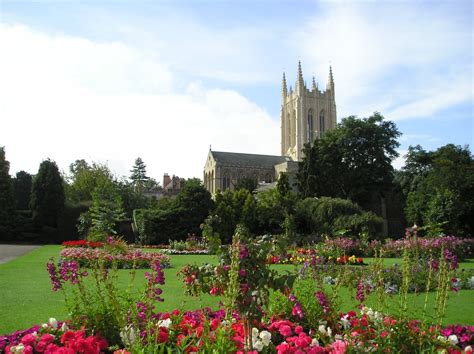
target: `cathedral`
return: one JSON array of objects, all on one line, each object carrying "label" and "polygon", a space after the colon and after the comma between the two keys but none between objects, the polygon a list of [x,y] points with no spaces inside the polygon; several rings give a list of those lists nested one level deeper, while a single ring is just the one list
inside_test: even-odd
[{"label": "cathedral", "polygon": [[271,183],[276,181],[281,173],[295,174],[298,168],[298,163],[302,158],[304,144],[308,143],[312,144],[314,140],[322,137],[326,131],[336,128],[337,120],[336,116],[335,87],[331,66],[329,70],[329,77],[324,91],[320,91],[313,76],[310,89],[303,78],[300,62],[298,66],[297,77],[294,90],[291,86],[288,91],[285,73],[283,73],[281,104],[281,155],[265,155],[227,152],[209,151],[204,168],[204,185],[211,194],[229,189],[234,190],[241,180],[251,178],[257,183]]}]

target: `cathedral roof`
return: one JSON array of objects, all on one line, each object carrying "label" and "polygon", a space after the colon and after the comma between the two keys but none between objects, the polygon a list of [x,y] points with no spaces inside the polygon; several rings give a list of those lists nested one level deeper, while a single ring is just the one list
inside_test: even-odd
[{"label": "cathedral roof", "polygon": [[242,153],[226,152],[211,151],[214,160],[223,165],[241,166],[250,167],[265,167],[270,168],[276,165],[291,159],[285,156],[263,155]]}]

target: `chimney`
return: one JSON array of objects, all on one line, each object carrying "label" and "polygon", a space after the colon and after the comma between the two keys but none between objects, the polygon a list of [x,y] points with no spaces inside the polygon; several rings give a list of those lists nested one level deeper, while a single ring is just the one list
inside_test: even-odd
[{"label": "chimney", "polygon": [[164,173],[163,180],[163,188],[167,188],[165,187],[171,182],[171,178],[170,177],[168,174],[169,173]]}]

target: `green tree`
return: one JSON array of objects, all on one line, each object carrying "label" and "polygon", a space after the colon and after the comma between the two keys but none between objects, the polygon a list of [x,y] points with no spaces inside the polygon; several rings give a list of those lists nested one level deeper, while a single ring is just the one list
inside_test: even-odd
[{"label": "green tree", "polygon": [[186,216],[184,222],[189,225],[188,233],[200,234],[200,226],[205,219],[209,214],[214,205],[211,195],[202,184],[199,179],[188,179],[177,196],[176,201],[176,207],[177,207],[185,211]]},{"label": "green tree", "polygon": [[243,178],[239,180],[235,187],[235,190],[245,189],[249,191],[251,193],[256,189],[258,185],[258,181],[254,179],[250,178],[246,177],[248,178]]},{"label": "green tree", "polygon": [[20,210],[29,210],[30,199],[32,187],[32,176],[28,173],[24,171],[20,171],[16,173],[16,177],[13,181],[15,198],[16,204],[16,208]]},{"label": "green tree", "polygon": [[[385,121],[383,116],[377,112],[368,118],[358,119],[354,116],[343,119],[336,129],[329,131],[320,139],[315,141],[313,146],[305,145],[304,150],[305,156],[300,164],[297,175],[299,191],[303,197],[318,197],[325,196],[349,199],[367,209],[379,210],[380,215],[386,220],[386,196],[393,188],[394,171],[391,164],[392,160],[398,156],[396,149],[399,145],[397,141],[400,133],[393,122]],[[373,203],[373,199],[378,200],[377,209]],[[384,234],[388,233],[386,223],[384,229]]]},{"label": "green tree", "polygon": [[10,164],[6,159],[4,147],[0,147],[0,238],[12,236],[11,235],[14,223],[15,209],[15,205],[12,182],[9,173]]},{"label": "green tree", "polygon": [[398,177],[402,181],[406,181],[403,189],[407,199],[405,211],[409,222],[427,226],[431,224],[443,223],[443,229],[445,233],[461,235],[472,235],[474,231],[474,160],[469,148],[449,144],[429,153],[418,146],[409,148],[406,163]]},{"label": "green tree", "polygon": [[332,236],[341,231],[349,232],[352,236],[356,236],[363,232],[368,234],[373,238],[380,236],[380,231],[382,224],[382,219],[371,212],[364,211],[361,207],[347,199],[323,197],[319,198],[308,198],[298,201],[295,210],[295,220],[297,232],[301,234],[316,236],[316,239],[311,241],[318,240],[324,236]]},{"label": "green tree", "polygon": [[130,172],[132,173],[130,177],[130,180],[131,178],[133,184],[137,191],[142,192],[144,188],[145,183],[149,178],[146,174],[146,166],[142,159],[139,157],[135,160],[135,164]]},{"label": "green tree", "polygon": [[106,180],[101,180],[92,193],[92,205],[86,213],[81,214],[78,228],[81,233],[87,235],[88,240],[99,241],[104,241],[108,235],[113,235],[117,233],[116,226],[126,217],[122,205],[122,200],[116,186],[113,182]]},{"label": "green tree", "polygon": [[58,221],[65,204],[65,198],[62,178],[55,162],[48,159],[41,163],[37,174],[33,180],[31,199],[30,205],[33,215],[33,220],[37,226],[44,226],[57,227]]},{"label": "green tree", "polygon": [[66,191],[67,200],[72,203],[78,203],[92,200],[92,194],[95,189],[100,183],[104,183],[104,180],[113,181],[114,177],[107,165],[94,162],[90,165],[84,160],[77,160],[70,165],[70,169],[69,184]]}]

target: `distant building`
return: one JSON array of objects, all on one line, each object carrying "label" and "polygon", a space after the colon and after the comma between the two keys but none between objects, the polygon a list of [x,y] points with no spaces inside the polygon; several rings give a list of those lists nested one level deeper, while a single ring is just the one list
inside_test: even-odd
[{"label": "distant building", "polygon": [[250,178],[257,182],[271,183],[276,181],[281,173],[287,173],[294,176],[298,168],[298,163],[303,157],[302,149],[306,143],[312,144],[314,140],[322,137],[326,131],[335,129],[337,123],[335,97],[335,87],[331,67],[329,71],[328,82],[324,91],[320,91],[313,76],[311,89],[308,89],[302,75],[301,63],[299,63],[296,83],[294,92],[292,86],[288,91],[285,74],[283,72],[281,107],[281,156],[249,154],[229,152],[220,152],[209,150],[204,169],[204,185],[211,194],[228,189],[233,190],[242,179]]},{"label": "distant building", "polygon": [[179,193],[183,185],[183,179],[181,179],[177,176],[173,175],[171,178],[166,172],[163,177],[163,191],[165,195],[174,195]]}]

